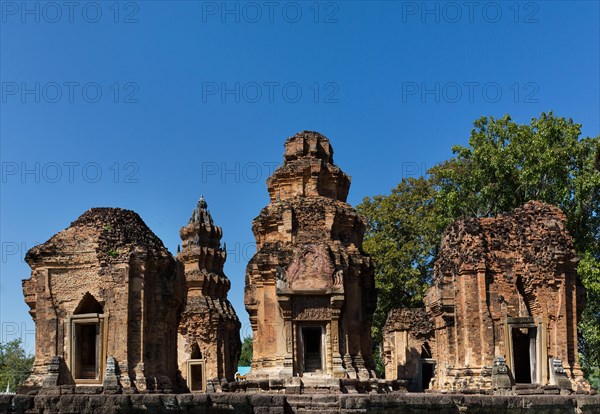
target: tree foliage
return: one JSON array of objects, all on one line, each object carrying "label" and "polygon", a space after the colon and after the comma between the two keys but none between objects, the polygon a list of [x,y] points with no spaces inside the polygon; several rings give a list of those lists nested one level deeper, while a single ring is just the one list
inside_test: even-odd
[{"label": "tree foliage", "polygon": [[581,124],[543,112],[539,118],[533,118],[530,124],[516,124],[508,115],[499,119],[483,117],[475,121],[467,147],[457,146],[452,148],[454,157],[436,165],[428,171],[428,177],[403,179],[389,195],[367,198],[357,207],[368,219],[364,249],[374,257],[376,264],[376,283],[379,293],[379,302],[374,321],[374,337],[379,340],[387,312],[395,307],[420,305],[429,280],[432,276],[432,265],[436,258],[443,231],[448,224],[460,216],[487,217],[509,211],[531,200],[538,200],[559,206],[567,216],[567,226],[574,239],[576,251],[581,259],[578,268],[578,273],[587,291],[587,304],[580,326],[580,350],[584,367],[589,374],[600,365],[600,137],[581,139]]},{"label": "tree foliage", "polygon": [[243,339],[241,353],[240,358],[238,362],[239,366],[250,366],[253,358],[253,338],[249,336]]},{"label": "tree foliage", "polygon": [[376,196],[371,199],[367,198],[356,209],[368,218],[364,249],[375,258],[376,264],[375,280],[378,293],[378,304],[374,317],[374,336],[377,342],[381,342],[381,330],[390,309],[402,306],[411,307],[420,305],[429,280],[432,274],[432,259],[435,255],[439,246],[439,236],[444,223],[434,212],[434,188],[429,180],[422,178],[409,178],[401,181],[389,196]]},{"label": "tree foliage", "polygon": [[27,378],[32,368],[34,358],[30,355],[27,355],[24,350],[20,339],[16,339],[6,343],[0,343],[0,391],[5,391],[8,384],[13,392],[20,387]]}]

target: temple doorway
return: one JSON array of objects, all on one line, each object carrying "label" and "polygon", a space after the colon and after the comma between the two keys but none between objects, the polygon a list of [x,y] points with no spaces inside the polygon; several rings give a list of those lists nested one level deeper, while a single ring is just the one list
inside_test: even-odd
[{"label": "temple doorway", "polygon": [[323,331],[322,327],[316,326],[307,326],[302,328],[303,355],[304,367],[303,372],[308,373],[320,373],[323,369],[322,346],[322,339]]},{"label": "temple doorway", "polygon": [[99,365],[98,363],[100,347],[100,323],[75,323],[75,368],[74,373],[75,379],[94,380],[99,378]]},{"label": "temple doorway", "polygon": [[419,363],[418,382],[417,386],[419,391],[423,391],[430,388],[430,383],[434,375],[434,371],[436,362],[432,357],[432,353],[429,345],[426,341],[422,347]]},{"label": "temple doorway", "polygon": [[70,366],[73,378],[78,383],[98,383],[102,381],[104,366],[105,355],[103,355],[103,309],[100,303],[88,292],[84,296],[75,310],[74,315],[70,316],[70,330],[71,330],[69,347],[71,354]]},{"label": "temple doorway", "polygon": [[514,378],[516,383],[529,384],[536,384],[536,349],[537,327],[520,327],[518,328],[513,328],[511,333],[512,341],[513,369]]},{"label": "temple doorway", "polygon": [[420,368],[421,372],[421,377],[420,392],[430,388],[430,383],[432,379],[434,374],[434,370],[435,362],[430,360],[421,360]]},{"label": "temple doorway", "polygon": [[190,392],[205,392],[206,388],[205,367],[205,361],[202,359],[191,359],[187,361],[187,385]]}]

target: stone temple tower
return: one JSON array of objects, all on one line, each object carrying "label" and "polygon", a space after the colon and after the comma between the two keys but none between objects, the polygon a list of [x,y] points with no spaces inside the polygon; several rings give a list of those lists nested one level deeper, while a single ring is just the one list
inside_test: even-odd
[{"label": "stone temple tower", "polygon": [[178,331],[178,360],[180,371],[189,391],[214,391],[220,389],[221,382],[233,381],[241,350],[239,332],[241,324],[227,296],[231,283],[224,273],[223,269],[226,258],[226,250],[221,245],[222,229],[214,224],[205,200],[201,197],[187,225],[179,230],[183,249],[177,254],[177,260],[183,265],[187,287],[187,298]]},{"label": "stone temple tower", "polygon": [[175,389],[177,374],[177,325],[185,294],[184,281],[176,262],[160,240],[134,211],[116,208],[94,208],[85,212],[66,229],[52,236],[48,241],[29,250],[25,258],[32,270],[30,278],[23,281],[23,291],[36,327],[35,361],[32,372],[25,386],[33,390],[40,387],[57,390],[61,386],[77,387],[87,393],[169,392]]},{"label": "stone temple tower", "polygon": [[253,332],[253,361],[249,379],[274,381],[290,379],[303,382],[305,387],[340,386],[340,379],[347,379],[346,383],[368,382],[374,376],[371,343],[371,322],[376,303],[372,260],[361,250],[366,221],[346,202],[351,178],[333,163],[333,150],[328,139],[317,132],[303,131],[285,141],[284,164],[267,180],[270,202],[252,223],[258,251],[247,265],[245,295],[245,302]]}]

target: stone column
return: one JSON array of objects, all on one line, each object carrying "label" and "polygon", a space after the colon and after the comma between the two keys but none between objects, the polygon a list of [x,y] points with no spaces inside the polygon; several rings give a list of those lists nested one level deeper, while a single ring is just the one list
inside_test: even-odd
[{"label": "stone column", "polygon": [[285,336],[285,352],[284,356],[283,369],[280,370],[280,377],[284,378],[287,377],[292,377],[294,372],[294,337],[292,319],[292,307],[290,295],[278,295],[278,299],[284,321],[283,327]]},{"label": "stone column", "polygon": [[342,357],[340,353],[339,336],[339,319],[344,301],[343,295],[331,295],[331,322],[330,326],[331,332],[332,366],[332,373],[334,378],[345,378],[347,374],[342,362]]},{"label": "stone column", "polygon": [[355,363],[355,357],[360,349],[360,341],[357,302],[356,298],[358,294],[358,279],[354,272],[350,271],[345,275],[344,288],[346,297],[354,298],[353,301],[345,301],[344,307],[345,309],[344,315],[345,335],[345,345],[343,360],[349,378],[353,379],[357,379],[357,369]]}]

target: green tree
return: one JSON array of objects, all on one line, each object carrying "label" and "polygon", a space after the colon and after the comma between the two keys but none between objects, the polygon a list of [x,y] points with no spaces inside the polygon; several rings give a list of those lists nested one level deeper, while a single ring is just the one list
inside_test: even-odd
[{"label": "green tree", "polygon": [[582,277],[582,281],[587,290],[587,303],[579,325],[580,331],[579,349],[581,356],[581,364],[590,382],[595,388],[600,389],[600,280],[600,268],[598,265],[600,262],[597,258],[590,257],[591,253],[586,251],[580,261],[578,268],[578,272]]},{"label": "green tree", "polygon": [[20,387],[27,378],[32,368],[34,357],[25,353],[20,339],[16,339],[6,343],[0,343],[0,391],[4,391],[10,383],[10,389],[13,391]]},{"label": "green tree", "polygon": [[239,361],[239,366],[250,366],[253,358],[253,338],[249,336],[243,339],[241,353]]},{"label": "green tree", "polygon": [[368,218],[364,244],[364,250],[375,258],[375,280],[378,293],[378,305],[374,316],[373,333],[376,342],[382,342],[382,329],[390,308],[420,306],[429,280],[432,274],[432,261],[439,247],[439,241],[444,223],[434,212],[434,199],[435,191],[430,181],[424,178],[403,179],[388,196],[375,196],[371,199],[365,198],[361,204],[357,206],[357,210]]},{"label": "green tree", "polygon": [[589,376],[600,364],[600,137],[581,139],[581,124],[543,112],[539,118],[533,118],[530,124],[516,124],[508,115],[499,119],[483,117],[474,122],[468,147],[456,146],[451,149],[455,156],[433,167],[427,178],[404,180],[388,195],[365,199],[358,209],[368,217],[369,225],[365,240],[365,250],[373,256],[378,267],[376,271],[376,285],[382,294],[374,322],[374,335],[378,340],[388,310],[392,307],[419,305],[426,283],[432,276],[432,264],[435,259],[444,227],[459,216],[489,217],[508,211],[531,200],[538,200],[559,206],[567,216],[567,226],[574,239],[575,247],[580,258],[578,272],[587,291],[587,304],[580,326],[580,349],[584,368]]},{"label": "green tree", "polygon": [[569,228],[580,251],[590,243],[598,245],[600,201],[600,174],[598,170],[600,137],[579,140],[581,125],[565,119],[542,113],[539,119],[533,119],[530,125],[515,124],[508,115],[498,119],[483,117],[475,121],[468,147],[456,146],[451,149],[456,156],[447,161],[433,167],[429,172],[438,190],[436,202],[447,217],[471,216],[486,217],[506,212],[531,200],[539,200],[558,206],[567,215]]},{"label": "green tree", "polygon": [[510,210],[531,200],[539,200],[558,206],[567,215],[567,226],[574,240],[575,248],[581,260],[578,266],[578,273],[587,291],[587,305],[581,321],[579,348],[582,355],[582,365],[589,375],[600,363],[600,137],[581,139],[581,124],[543,112],[539,118],[533,118],[529,125],[517,125],[508,115],[498,119],[483,117],[475,122],[469,142],[469,147],[456,146],[452,148],[455,157],[434,167],[429,171],[430,178],[437,188],[436,204],[446,217],[457,217],[463,215],[483,217],[496,215]]}]

